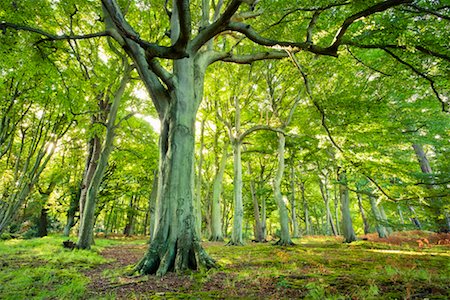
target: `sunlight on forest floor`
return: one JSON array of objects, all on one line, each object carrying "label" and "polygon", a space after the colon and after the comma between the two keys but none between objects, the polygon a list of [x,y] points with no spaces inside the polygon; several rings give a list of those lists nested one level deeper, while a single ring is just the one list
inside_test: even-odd
[{"label": "sunlight on forest floor", "polygon": [[219,264],[219,268],[207,271],[182,275],[170,274],[162,278],[151,276],[127,276],[127,273],[145,252],[147,239],[97,239],[93,251],[62,249],[63,237],[55,236],[29,240],[9,240],[0,242],[0,299],[28,299],[32,298],[47,299],[190,299],[227,299],[231,298],[288,299],[298,298],[321,299],[422,298],[445,299],[450,297],[448,286],[450,275],[450,245],[438,245],[439,240],[428,237],[431,242],[424,247],[406,238],[411,233],[403,233],[405,239],[401,245],[362,240],[351,244],[345,244],[337,237],[305,237],[295,240],[296,247],[280,247],[267,243],[257,244],[248,242],[245,246],[237,247],[226,246],[222,243],[205,242],[204,247]]}]

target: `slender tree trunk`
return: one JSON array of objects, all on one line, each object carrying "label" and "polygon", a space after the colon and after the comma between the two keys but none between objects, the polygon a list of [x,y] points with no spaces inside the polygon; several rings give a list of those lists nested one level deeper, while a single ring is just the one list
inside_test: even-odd
[{"label": "slender tree trunk", "polygon": [[155,217],[156,204],[158,192],[158,171],[154,169],[153,173],[153,177],[152,190],[149,199],[149,216],[150,220],[149,233],[152,241],[155,234],[155,226],[156,222]]},{"label": "slender tree trunk", "polygon": [[[260,211],[258,198],[256,194],[255,182],[252,178],[250,181],[250,190],[252,199],[254,216],[255,223],[254,228],[254,241],[257,242],[263,242],[265,241],[265,237],[264,235],[262,226],[261,221]],[[252,171],[251,164],[252,163],[248,162],[248,172],[250,176],[251,179],[252,177]]]},{"label": "slender tree trunk", "polygon": [[[430,201],[431,207],[433,211],[435,221],[437,228],[438,232],[450,232],[450,216],[448,212],[444,206],[441,198],[436,197]],[[433,172],[430,164],[423,149],[422,145],[418,144],[413,144],[413,148],[415,152],[417,158],[419,162],[422,173],[429,176],[428,180],[430,183],[428,187],[433,190],[435,182],[433,176]]]},{"label": "slender tree trunk", "polygon": [[234,178],[233,182],[234,186],[234,207],[233,226],[231,239],[228,244],[231,245],[243,245],[242,231],[243,215],[242,186],[242,173],[241,150],[241,142],[237,139],[233,141],[234,167]]},{"label": "slender tree trunk", "polygon": [[202,235],[201,233],[202,215],[201,201],[202,195],[201,196],[202,188],[202,177],[203,157],[204,139],[204,135],[205,119],[203,119],[201,123],[200,134],[200,144],[198,164],[197,174],[196,187],[196,193],[195,204],[194,208],[196,216],[196,229],[199,234],[200,238]]},{"label": "slender tree trunk", "polygon": [[335,214],[336,226],[336,230],[338,235],[341,235],[341,232],[339,220],[339,204],[338,189],[335,183],[334,188],[334,206]]},{"label": "slender tree trunk", "polygon": [[134,228],[135,208],[135,203],[137,199],[137,196],[133,194],[130,198],[129,205],[127,211],[127,220],[123,233],[126,236],[130,236],[133,234]]},{"label": "slender tree trunk", "polygon": [[348,189],[346,185],[347,184],[345,171],[343,171],[338,173],[338,179],[340,182],[340,198],[341,202],[342,222],[344,238],[346,243],[350,243],[356,240],[356,236],[353,228],[350,210],[350,204],[349,193]]},{"label": "slender tree trunk", "polygon": [[307,203],[305,195],[305,182],[300,182],[300,186],[302,199],[303,208],[305,223],[305,231],[306,235],[312,235],[311,221],[310,220],[308,203]]},{"label": "slender tree trunk", "polygon": [[278,166],[276,176],[273,184],[274,192],[274,197],[279,211],[281,231],[280,232],[280,239],[275,243],[278,245],[293,245],[290,235],[289,230],[289,220],[287,208],[282,196],[281,189],[281,183],[283,178],[284,170],[284,158],[285,142],[285,138],[284,134],[278,133]]},{"label": "slender tree trunk", "polygon": [[222,183],[228,156],[228,144],[225,144],[222,156],[219,167],[214,178],[213,187],[213,192],[211,208],[211,235],[209,239],[211,241],[223,241],[222,225],[220,204],[220,200],[222,189]]},{"label": "slender tree trunk", "polygon": [[382,222],[385,224],[386,232],[387,230],[388,235],[392,234],[393,231],[391,227],[389,225],[388,227],[388,222],[386,213],[385,213],[383,205],[380,202],[379,207],[379,209]]},{"label": "slender tree trunk", "polygon": [[364,234],[368,234],[370,231],[370,227],[366,216],[364,210],[362,203],[362,197],[360,193],[358,193],[357,196],[359,210],[361,215],[364,227]]},{"label": "slender tree trunk", "polygon": [[379,237],[382,238],[387,238],[388,236],[387,232],[383,224],[382,223],[382,219],[376,200],[373,196],[369,196],[370,203],[371,205],[372,213],[375,219],[376,223],[376,229]]},{"label": "slender tree trunk", "polygon": [[295,194],[296,194],[295,187],[295,178],[294,167],[292,163],[291,165],[290,171],[291,181],[291,214],[293,231],[292,234],[293,238],[297,238],[300,237],[300,232],[298,224],[296,207]]},{"label": "slender tree trunk", "polygon": [[414,226],[416,226],[417,229],[422,230],[422,226],[420,221],[419,220],[415,211],[414,207],[410,205],[408,205],[408,208],[412,215],[410,219]]},{"label": "slender tree trunk", "polygon": [[333,221],[331,212],[330,208],[329,199],[328,178],[326,176],[324,182],[319,178],[319,186],[321,191],[322,197],[324,201],[326,210],[326,232],[328,236],[331,233],[336,236],[337,232]]},{"label": "slender tree trunk", "polygon": [[115,92],[113,102],[109,113],[107,127],[106,137],[104,143],[103,149],[100,155],[99,160],[87,193],[86,201],[81,221],[77,247],[83,249],[89,249],[93,241],[94,220],[98,191],[99,188],[108,163],[109,157],[113,149],[113,142],[115,134],[116,120],[117,114],[121,99],[130,78],[130,67],[126,66],[123,77],[120,83],[119,89]]},{"label": "slender tree trunk", "polygon": [[64,228],[63,235],[69,237],[71,228],[75,225],[75,217],[76,213],[79,209],[79,203],[81,189],[80,188],[76,188],[77,191],[72,191],[72,195],[71,193],[69,208],[66,213],[66,224]]}]

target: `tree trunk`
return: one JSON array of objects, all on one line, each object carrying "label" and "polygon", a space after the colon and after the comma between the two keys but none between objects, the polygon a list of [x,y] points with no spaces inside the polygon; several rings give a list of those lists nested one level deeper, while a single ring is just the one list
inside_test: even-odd
[{"label": "tree trunk", "polygon": [[[450,216],[448,212],[443,205],[441,198],[436,197],[430,201],[430,205],[433,212],[436,225],[439,232],[450,232]],[[423,149],[422,145],[418,144],[413,144],[413,148],[415,152],[417,158],[419,162],[422,173],[429,176],[428,180],[430,184],[427,186],[431,189],[435,187],[433,185],[435,182],[433,176],[433,172],[430,164]]]},{"label": "tree trunk", "polygon": [[384,210],[384,208],[380,202],[379,207],[379,208],[381,219],[385,227],[388,234],[388,235],[392,234],[393,231],[391,227],[389,225],[388,227],[388,222],[386,214]]},{"label": "tree trunk", "polygon": [[349,192],[347,187],[346,176],[345,172],[339,172],[338,177],[339,182],[340,180],[340,198],[341,204],[342,220],[343,232],[346,243],[350,243],[356,240],[356,236],[352,224],[350,209],[350,205]]},{"label": "tree trunk", "polygon": [[201,123],[200,134],[200,144],[197,174],[196,187],[196,191],[195,204],[194,209],[196,217],[196,229],[199,234],[200,238],[201,236],[202,213],[201,206],[201,202],[202,194],[201,196],[202,188],[202,173],[203,157],[204,139],[204,135],[205,119],[203,119]]},{"label": "tree trunk", "polygon": [[279,211],[280,223],[281,230],[280,233],[280,239],[276,243],[276,245],[283,245],[281,246],[289,245],[293,245],[290,235],[289,230],[289,220],[288,211],[281,192],[281,183],[283,178],[285,161],[284,162],[285,139],[285,135],[277,132],[278,138],[278,166],[276,176],[274,180],[273,186],[274,190],[274,197]]},{"label": "tree trunk", "polygon": [[330,208],[329,199],[328,178],[326,176],[323,183],[319,177],[319,185],[323,200],[324,200],[326,211],[326,232],[328,236],[331,233],[336,236],[337,232],[333,221],[331,212]]},{"label": "tree trunk", "polygon": [[66,224],[64,228],[63,235],[69,237],[71,228],[75,225],[75,217],[76,213],[79,209],[79,203],[81,189],[76,187],[76,191],[72,190],[69,207],[66,214],[67,219]]},{"label": "tree trunk", "polygon": [[298,224],[296,207],[295,194],[296,193],[295,188],[295,176],[293,164],[291,164],[290,172],[291,180],[291,208],[291,214],[293,231],[292,234],[293,238],[297,238],[300,237],[300,232]]},{"label": "tree trunk", "polygon": [[382,238],[387,238],[388,236],[387,232],[383,224],[382,223],[382,218],[378,207],[377,206],[376,200],[373,196],[369,196],[372,212],[376,222],[376,229],[379,237]]},{"label": "tree trunk", "polygon": [[[254,216],[255,223],[254,228],[254,241],[257,242],[263,242],[265,241],[265,237],[262,226],[261,221],[260,211],[258,198],[256,194],[255,182],[252,178],[250,181],[250,190],[252,199]],[[248,162],[248,170],[250,177],[251,179],[252,177],[252,171],[251,164],[252,163]]]},{"label": "tree trunk", "polygon": [[242,187],[242,173],[241,150],[241,143],[237,138],[233,142],[234,164],[234,178],[233,182],[234,186],[234,207],[233,226],[231,239],[228,244],[231,245],[243,245],[242,231],[243,215]]},{"label": "tree trunk", "polygon": [[195,77],[193,57],[178,60],[174,61],[174,72],[176,76],[176,84],[168,110],[162,117],[160,140],[160,165],[156,214],[155,235],[150,244],[147,253],[134,270],[144,274],[156,273],[159,277],[170,271],[180,272],[189,269],[197,269],[203,267],[209,268],[215,265],[214,261],[208,256],[201,246],[198,233],[195,228],[195,216],[192,212],[194,203],[193,195],[194,179],[195,119],[200,97],[196,96],[196,81],[201,79]]},{"label": "tree trunk", "polygon": [[133,234],[134,228],[135,208],[135,201],[136,203],[137,196],[133,194],[130,199],[129,204],[127,211],[127,220],[123,233],[126,236],[130,236]]},{"label": "tree trunk", "polygon": [[209,238],[210,241],[223,241],[222,225],[220,203],[220,199],[222,191],[222,183],[228,156],[228,144],[225,144],[222,156],[219,167],[214,178],[213,187],[213,191],[211,209],[211,234]]},{"label": "tree trunk", "polygon": [[123,77],[120,83],[118,90],[114,93],[113,102],[109,113],[107,126],[106,137],[104,143],[103,149],[101,152],[100,157],[87,193],[85,205],[81,219],[79,235],[77,245],[78,248],[85,249],[90,249],[93,239],[94,220],[98,191],[106,169],[108,164],[109,157],[113,149],[113,144],[115,133],[116,124],[115,123],[120,102],[130,77],[131,68],[127,65],[125,68]]},{"label": "tree trunk", "polygon": [[305,182],[302,181],[300,184],[301,193],[302,199],[303,208],[305,223],[305,234],[308,235],[312,235],[311,221],[310,220],[308,203],[307,203],[305,195]]},{"label": "tree trunk", "polygon": [[370,231],[370,227],[366,216],[364,210],[362,203],[362,198],[361,194],[358,193],[357,196],[359,210],[361,215],[364,227],[364,234],[368,234]]},{"label": "tree trunk", "polygon": [[151,240],[153,239],[155,232],[155,230],[154,232],[156,222],[155,217],[156,204],[158,192],[158,171],[154,169],[153,173],[153,177],[152,190],[149,199],[149,217],[150,221],[149,232]]},{"label": "tree trunk", "polygon": [[334,206],[335,214],[336,226],[336,230],[338,235],[341,235],[341,232],[339,220],[339,204],[338,189],[336,185],[334,185]]},{"label": "tree trunk", "polygon": [[48,229],[47,231],[48,225],[48,209],[46,208],[42,208],[41,211],[38,224],[38,234],[37,232],[38,237],[43,237],[48,235]]}]

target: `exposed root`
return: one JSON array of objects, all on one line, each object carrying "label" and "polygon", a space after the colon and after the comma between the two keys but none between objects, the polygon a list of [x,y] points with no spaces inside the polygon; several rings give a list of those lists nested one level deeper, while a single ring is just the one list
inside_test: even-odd
[{"label": "exposed root", "polygon": [[290,240],[286,241],[281,239],[279,240],[272,245],[281,246],[293,246],[297,245]]},{"label": "exposed root", "polygon": [[194,242],[190,247],[179,247],[179,243],[173,242],[164,247],[151,245],[147,253],[135,267],[133,271],[144,275],[147,274],[155,274],[160,277],[165,275],[166,273],[171,272],[182,273],[188,271],[193,271],[209,269],[217,267],[216,263],[205,251],[198,242]]},{"label": "exposed root", "polygon": [[244,246],[244,243],[240,242],[234,242],[231,240],[224,246]]}]

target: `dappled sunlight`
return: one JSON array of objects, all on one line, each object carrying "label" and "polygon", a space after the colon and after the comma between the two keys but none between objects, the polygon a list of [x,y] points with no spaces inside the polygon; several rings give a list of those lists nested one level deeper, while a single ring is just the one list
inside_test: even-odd
[{"label": "dappled sunlight", "polygon": [[368,249],[364,251],[372,252],[388,254],[398,254],[403,255],[422,256],[437,256],[450,257],[450,252],[445,253],[429,252],[420,252],[414,251],[400,250],[380,249]]}]

